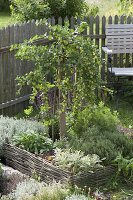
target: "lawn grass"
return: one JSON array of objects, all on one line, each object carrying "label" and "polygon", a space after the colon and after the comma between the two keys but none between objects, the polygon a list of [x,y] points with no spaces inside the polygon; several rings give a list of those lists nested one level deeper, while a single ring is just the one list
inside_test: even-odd
[{"label": "lawn grass", "polygon": [[0,28],[2,28],[8,26],[8,25],[13,23],[13,21],[11,17],[9,12],[0,12]]},{"label": "lawn grass", "polygon": [[120,0],[87,0],[85,1],[89,3],[89,4],[91,3],[98,6],[99,8],[99,13],[97,13],[101,16],[106,15],[104,16],[108,16],[113,15],[113,16],[118,14],[118,7],[117,5]]},{"label": "lawn grass", "polygon": [[121,123],[124,127],[131,128],[133,129],[133,103],[132,105],[133,100],[133,96],[129,97],[123,99],[123,97],[120,98],[116,104],[116,99],[115,101],[113,100],[108,102],[107,104],[111,109],[112,110],[117,111],[118,113],[119,118]]}]

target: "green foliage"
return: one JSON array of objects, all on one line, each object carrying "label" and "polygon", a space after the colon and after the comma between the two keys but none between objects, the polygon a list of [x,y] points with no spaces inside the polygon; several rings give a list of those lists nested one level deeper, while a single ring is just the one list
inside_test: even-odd
[{"label": "green foliage", "polygon": [[41,123],[33,121],[21,119],[18,120],[14,118],[12,118],[0,116],[0,157],[2,153],[3,144],[5,143],[5,139],[8,138],[10,142],[11,140],[13,136],[13,135],[25,132],[28,130],[32,130],[38,133],[41,133],[46,134],[47,132],[47,130]]},{"label": "green foliage", "polygon": [[[121,122],[121,124],[125,127],[129,128],[133,128],[133,114],[132,109],[133,111],[133,107],[132,100],[133,102],[133,97],[129,97],[124,100],[121,99],[118,104],[118,106],[117,110],[119,114],[119,118]],[[110,106],[109,104],[111,110],[117,109],[116,108],[116,102],[111,101],[110,103],[109,101]]]},{"label": "green foliage", "polygon": [[53,143],[51,139],[46,136],[46,134],[40,134],[35,132],[31,130],[27,130],[27,132],[16,134],[13,136],[12,140],[13,144],[19,147],[21,147],[28,151],[32,153],[37,153],[37,154],[41,153],[41,154],[49,151],[53,149]]},{"label": "green foliage", "polygon": [[77,16],[81,17],[82,16],[87,16],[91,14],[96,15],[98,11],[98,7],[96,6],[91,7],[89,6],[88,5],[85,1],[86,0],[57,0],[53,1],[51,0],[47,0],[48,3],[51,11],[51,16],[54,16],[57,20],[60,17],[65,18],[67,15],[69,18],[73,16],[73,17]]},{"label": "green foliage", "polygon": [[23,22],[26,21],[33,19],[39,19],[46,18],[54,16],[56,20],[60,17],[65,18],[67,15],[68,17],[75,16],[73,17],[78,16],[94,14],[94,15],[97,14],[98,10],[98,8],[97,6],[89,7],[85,1],[83,0],[53,0],[38,0],[40,1],[32,0],[22,0],[24,1],[18,0],[12,0],[11,3],[11,7],[12,15],[18,20]]},{"label": "green foliage", "polygon": [[43,16],[48,17],[49,15],[49,13],[50,11],[47,3],[46,5],[43,0],[35,1],[37,0],[12,0],[11,2],[11,6],[10,6],[13,18],[14,17],[19,21],[23,21],[21,22],[27,21],[33,19],[41,19],[45,17]]},{"label": "green foliage", "polygon": [[133,141],[123,134],[116,131],[113,132],[109,131],[102,131],[95,127],[91,127],[93,128],[88,128],[86,131],[81,133],[80,136],[80,137],[75,134],[71,131],[68,136],[68,139],[65,139],[59,142],[56,142],[56,146],[58,147],[65,148],[71,148],[75,150],[80,150],[86,154],[84,155],[91,154],[97,154],[103,162],[106,166],[107,165],[111,164],[114,159],[121,153],[124,157],[129,156],[131,159],[133,156]]},{"label": "green foliage", "polygon": [[7,195],[8,196],[2,196],[0,199],[3,200],[91,200],[94,198],[90,198],[90,195],[84,196],[83,191],[82,194],[78,194],[80,193],[74,191],[74,195],[71,191],[71,189],[68,185],[57,183],[53,183],[49,185],[46,185],[44,182],[40,183],[32,179],[28,179],[30,180],[26,180],[23,182],[18,184],[16,188],[12,193]]},{"label": "green foliage", "polygon": [[126,178],[131,179],[129,180],[133,181],[133,158],[129,159],[125,158],[120,154],[121,155],[118,155],[114,161],[114,163],[116,163],[118,167],[118,175],[120,174],[121,176],[121,174]]},{"label": "green foliage", "polygon": [[[34,71],[31,72],[23,76],[18,78],[18,83],[21,89],[22,86],[26,84],[31,86],[33,90],[33,98],[37,95],[40,90],[41,92],[41,99],[43,103],[40,104],[40,112],[46,117],[46,111],[48,114],[50,110],[57,108],[57,111],[62,111],[67,108],[71,109],[75,112],[78,112],[81,107],[89,102],[94,102],[96,98],[96,88],[99,87],[100,83],[99,73],[100,61],[99,51],[96,48],[93,42],[88,38],[82,37],[82,32],[87,28],[87,24],[83,22],[74,30],[69,27],[69,23],[66,23],[63,27],[58,25],[52,27],[48,25],[49,32],[43,36],[33,38],[28,42],[26,42],[17,46],[18,50],[16,54],[16,57],[22,60],[27,60],[31,61],[35,64]],[[37,46],[33,43],[36,38],[47,39],[52,43],[44,46]],[[49,99],[48,95],[51,90],[54,91],[54,95],[58,100],[53,97]],[[52,84],[48,77],[49,73],[52,75]],[[59,102],[56,106],[54,102]],[[52,102],[52,105],[49,103]]]},{"label": "green foliage", "polygon": [[111,112],[110,108],[109,108],[106,106],[101,102],[97,105],[90,105],[83,110],[78,112],[77,116],[69,115],[68,119],[68,123],[70,127],[74,132],[80,136],[90,127],[96,126],[97,128],[98,126],[99,131],[111,131],[109,132],[116,130],[116,127],[119,121],[118,119],[118,115],[116,111],[112,112]]},{"label": "green foliage", "polygon": [[48,185],[47,185],[43,183],[36,182],[35,180],[31,179],[30,180],[26,180],[23,182],[18,184],[16,189],[11,194],[6,197],[3,197],[2,200],[37,200],[43,200],[41,199],[50,200],[65,200],[66,196],[69,195],[70,191],[67,188],[67,186],[59,183],[55,183]]},{"label": "green foliage", "polygon": [[57,148],[56,147],[55,154],[56,155],[54,159],[56,165],[57,165],[61,168],[72,172],[74,174],[79,174],[85,172],[94,171],[94,170],[102,167],[101,163],[101,159],[100,161],[99,156],[95,155],[96,154],[84,156],[84,153],[80,151],[73,151],[70,149],[66,149],[62,150]]},{"label": "green foliage", "polygon": [[123,187],[119,190],[118,190],[114,193],[112,195],[112,199],[114,195],[115,198],[113,199],[122,200],[132,200],[133,198],[133,191],[131,186],[129,190],[129,184],[126,188],[124,187],[123,189]]},{"label": "green foliage", "polygon": [[133,0],[120,0],[119,4],[118,2],[119,12],[122,16],[123,15],[127,16],[130,15],[132,16],[133,12]]}]

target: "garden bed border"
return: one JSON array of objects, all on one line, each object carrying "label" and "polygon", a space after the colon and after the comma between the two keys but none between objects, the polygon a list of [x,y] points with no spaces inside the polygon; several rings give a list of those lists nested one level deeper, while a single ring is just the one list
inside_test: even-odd
[{"label": "garden bed border", "polygon": [[79,175],[73,175],[69,172],[61,169],[59,167],[55,166],[50,162],[34,154],[30,153],[25,150],[24,150],[12,145],[13,144],[7,144],[7,142],[4,146],[4,156],[6,160],[6,164],[11,167],[27,175],[32,176],[35,174],[40,177],[40,179],[46,183],[52,183],[53,180],[59,182],[69,182],[73,185],[77,185],[79,187],[96,187],[103,186],[109,182],[115,175],[117,171],[116,167],[112,166],[102,167],[104,168],[99,169],[94,172],[90,172]]}]

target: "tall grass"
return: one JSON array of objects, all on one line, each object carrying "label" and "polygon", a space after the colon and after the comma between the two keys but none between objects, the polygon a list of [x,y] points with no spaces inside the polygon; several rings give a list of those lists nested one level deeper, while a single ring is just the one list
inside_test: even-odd
[{"label": "tall grass", "polygon": [[99,8],[99,15],[101,16],[105,15],[106,16],[113,15],[117,15],[118,13],[118,7],[117,5],[120,0],[87,0],[85,1],[89,4],[91,3],[97,5]]}]

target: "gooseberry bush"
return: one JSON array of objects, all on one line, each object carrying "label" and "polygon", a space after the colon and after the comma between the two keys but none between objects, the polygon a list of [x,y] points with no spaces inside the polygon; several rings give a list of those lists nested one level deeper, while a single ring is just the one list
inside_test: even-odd
[{"label": "gooseberry bush", "polygon": [[[22,60],[32,61],[34,65],[33,71],[18,78],[18,85],[20,86],[20,90],[24,85],[30,85],[32,88],[32,94],[34,99],[38,94],[41,96],[41,100],[39,104],[39,108],[44,120],[49,115],[51,109],[54,117],[57,113],[57,120],[60,113],[65,113],[68,109],[75,113],[79,111],[85,105],[89,103],[93,103],[96,98],[96,90],[100,84],[99,72],[100,62],[100,58],[99,53],[93,42],[88,38],[84,37],[82,33],[87,28],[87,24],[83,22],[78,26],[74,30],[69,27],[69,23],[67,21],[64,26],[57,25],[52,27],[51,25],[47,24],[48,28],[48,32],[41,36],[37,36],[27,41],[22,44],[14,46],[17,50],[16,57]],[[34,41],[38,40],[36,39],[47,40],[50,42],[44,46],[40,45],[35,45]]]}]

